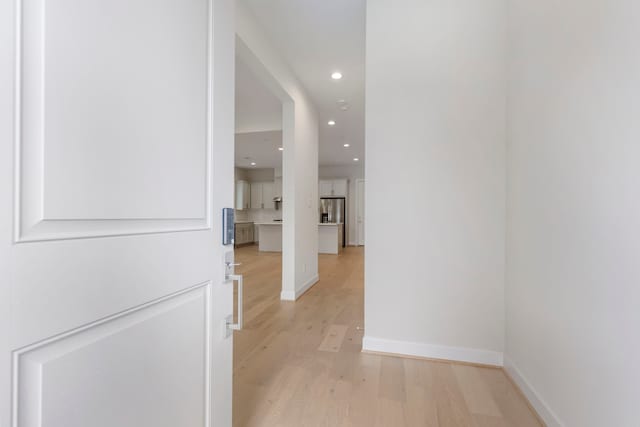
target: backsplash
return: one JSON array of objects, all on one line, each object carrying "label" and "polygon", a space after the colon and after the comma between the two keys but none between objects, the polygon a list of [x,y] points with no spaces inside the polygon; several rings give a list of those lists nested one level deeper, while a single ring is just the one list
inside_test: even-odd
[{"label": "backsplash", "polygon": [[236,222],[242,221],[261,222],[269,222],[275,219],[282,219],[282,210],[268,209],[252,209],[248,210],[235,210],[236,215],[235,216]]},{"label": "backsplash", "polygon": [[259,209],[255,210],[248,210],[249,219],[247,220],[254,222],[269,222],[275,219],[282,219],[282,211],[273,209]]},{"label": "backsplash", "polygon": [[249,215],[249,211],[247,210],[235,210],[235,218],[236,222],[246,221],[250,221]]}]

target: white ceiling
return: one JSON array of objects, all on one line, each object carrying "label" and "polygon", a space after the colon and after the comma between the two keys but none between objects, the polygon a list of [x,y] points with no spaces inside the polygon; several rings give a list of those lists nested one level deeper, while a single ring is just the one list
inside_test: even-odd
[{"label": "white ceiling", "polygon": [[[309,93],[318,109],[320,120],[320,136],[319,159],[321,165],[353,164],[353,157],[364,161],[365,9],[367,0],[242,0],[248,5],[264,28],[271,41],[289,64]],[[274,119],[272,102],[255,95],[257,80],[253,78],[253,88],[237,98],[239,113],[248,115],[239,119],[239,129],[263,130],[268,126],[273,126]],[[338,104],[339,99],[347,101],[350,107],[348,111],[342,111]],[[343,75],[342,80],[337,81],[330,79],[333,71],[340,71]],[[269,119],[259,118],[263,107]],[[337,124],[331,127],[326,124],[332,118]],[[245,68],[240,67],[240,73],[251,73]],[[346,143],[351,144],[348,149],[342,146]]]},{"label": "white ceiling", "polygon": [[[282,152],[278,150],[282,143],[282,104],[258,79],[249,68],[240,59],[236,57],[236,111],[235,166],[251,168],[273,168],[282,166]],[[257,166],[251,166],[251,162],[255,162]]]},{"label": "white ceiling", "polygon": [[[243,168],[271,168],[282,167],[282,152],[277,149],[282,145],[282,131],[265,131],[263,132],[236,133],[235,138],[235,166]],[[252,161],[256,163],[256,166],[251,166]]]},{"label": "white ceiling", "polygon": [[236,106],[235,117],[236,122],[235,125],[236,133],[240,133],[266,131],[282,130],[282,105],[279,99],[274,96],[255,76],[251,70],[240,60],[236,57],[236,77],[235,98]]}]

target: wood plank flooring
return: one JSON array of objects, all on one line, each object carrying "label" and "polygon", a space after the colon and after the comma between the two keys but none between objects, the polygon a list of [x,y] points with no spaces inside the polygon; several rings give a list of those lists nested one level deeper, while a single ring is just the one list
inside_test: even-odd
[{"label": "wood plank flooring", "polygon": [[340,255],[321,255],[319,261],[321,281],[296,302],[280,302],[281,254],[259,253],[254,245],[236,250],[236,260],[243,264],[236,270],[245,277],[244,301],[245,329],[234,334],[234,427],[277,426],[295,427],[310,426],[392,427],[413,426],[448,427],[540,427],[540,423],[525,401],[501,369],[477,367],[452,363],[401,358],[362,353],[364,284],[364,248],[348,248]]}]

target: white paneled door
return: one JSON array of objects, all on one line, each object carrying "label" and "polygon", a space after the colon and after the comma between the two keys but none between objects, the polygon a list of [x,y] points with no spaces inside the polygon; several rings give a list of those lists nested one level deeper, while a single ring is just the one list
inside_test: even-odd
[{"label": "white paneled door", "polygon": [[221,209],[233,206],[233,129],[234,21],[233,0],[19,0],[0,3],[0,427],[206,427],[231,425],[232,338],[225,338],[225,320],[233,311],[233,284],[225,280],[224,261],[233,248],[221,245]]}]

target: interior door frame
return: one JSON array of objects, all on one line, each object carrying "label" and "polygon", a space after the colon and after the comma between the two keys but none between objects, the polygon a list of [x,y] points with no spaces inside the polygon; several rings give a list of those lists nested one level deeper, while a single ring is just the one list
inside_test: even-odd
[{"label": "interior door frame", "polygon": [[296,301],[296,271],[295,256],[296,250],[295,227],[296,218],[295,209],[296,204],[295,175],[296,158],[295,153],[295,101],[278,79],[272,75],[269,69],[256,55],[238,33],[236,37],[236,55],[255,75],[258,79],[282,104],[282,143],[283,149],[282,175],[283,185],[282,195],[284,202],[282,208],[282,259],[281,300]]},{"label": "interior door frame", "polygon": [[[360,194],[361,192],[359,184],[362,183],[365,188],[366,186],[366,180],[362,178],[358,178],[360,179],[356,179],[356,183],[355,187],[356,193],[356,198],[355,202],[356,208],[356,246],[364,246],[364,240],[361,244],[361,234],[360,230],[359,219],[361,212],[360,213],[361,208],[359,203],[359,199],[362,195],[363,198],[365,194]],[[366,193],[366,190],[363,189],[362,193]],[[364,202],[362,208],[364,210]],[[364,223],[362,227],[364,231]]]}]

